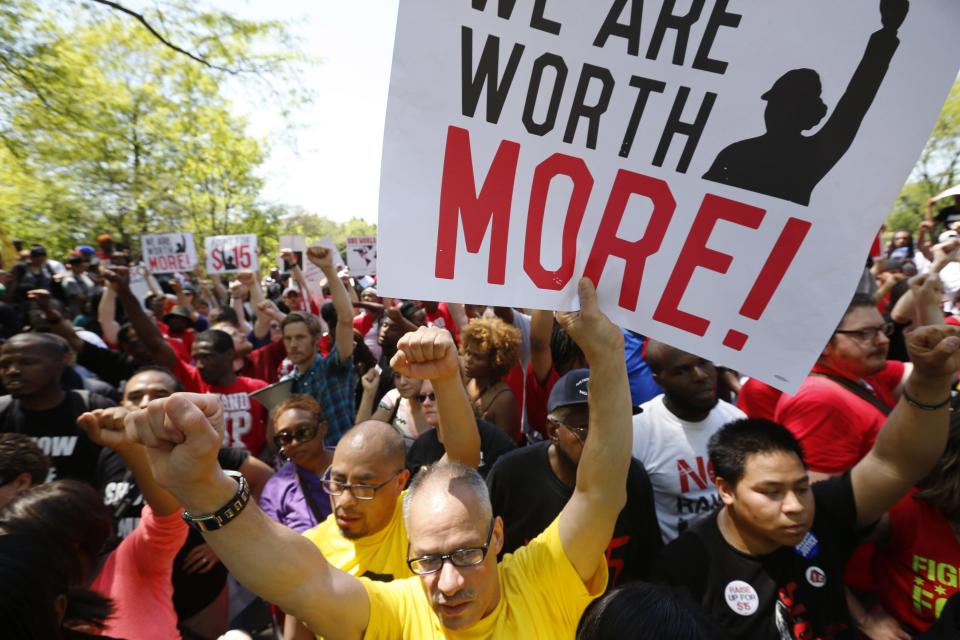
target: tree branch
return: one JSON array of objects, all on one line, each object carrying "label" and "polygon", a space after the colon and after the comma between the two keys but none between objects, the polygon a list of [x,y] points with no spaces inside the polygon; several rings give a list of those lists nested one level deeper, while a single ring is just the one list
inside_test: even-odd
[{"label": "tree branch", "polygon": [[134,11],[116,2],[109,0],[92,0],[95,2],[126,14],[132,17],[139,22],[158,40],[164,45],[172,50],[185,56],[209,68],[232,74],[237,74],[236,70],[217,65],[202,57],[188,51],[174,44],[153,27],[143,14]]}]

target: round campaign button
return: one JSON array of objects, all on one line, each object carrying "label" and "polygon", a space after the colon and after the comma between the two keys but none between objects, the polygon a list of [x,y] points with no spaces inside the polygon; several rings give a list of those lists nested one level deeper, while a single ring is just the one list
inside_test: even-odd
[{"label": "round campaign button", "polygon": [[729,583],[725,588],[725,600],[730,609],[736,613],[743,616],[749,616],[754,614],[759,608],[759,598],[755,589],[749,584],[743,581],[735,580]]},{"label": "round campaign button", "polygon": [[814,566],[809,566],[806,571],[806,579],[810,585],[817,588],[821,588],[825,586],[827,578],[826,574],[820,567]]}]

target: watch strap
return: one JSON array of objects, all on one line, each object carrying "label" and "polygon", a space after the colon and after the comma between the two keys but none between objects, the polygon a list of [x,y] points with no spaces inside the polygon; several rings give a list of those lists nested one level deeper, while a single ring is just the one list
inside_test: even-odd
[{"label": "watch strap", "polygon": [[201,532],[215,531],[221,528],[238,516],[248,503],[250,498],[250,488],[244,476],[236,471],[224,471],[224,474],[236,480],[238,484],[237,492],[230,501],[213,513],[200,515],[193,515],[184,510],[182,517],[186,523]]}]

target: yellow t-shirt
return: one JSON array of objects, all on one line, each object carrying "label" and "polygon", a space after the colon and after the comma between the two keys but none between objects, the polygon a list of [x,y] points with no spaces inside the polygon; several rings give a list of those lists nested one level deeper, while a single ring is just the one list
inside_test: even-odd
[{"label": "yellow t-shirt", "polygon": [[476,640],[492,638],[542,639],[551,640],[573,638],[580,618],[586,606],[606,590],[608,571],[603,556],[598,557],[597,574],[585,586],[563,550],[559,535],[558,517],[549,527],[526,546],[504,556],[498,567],[501,589],[501,599],[494,611],[468,630],[452,631],[443,628],[431,607],[419,579],[415,577],[386,584],[363,580],[371,605],[371,614],[364,640],[421,640],[438,639]]},{"label": "yellow t-shirt", "polygon": [[405,491],[399,496],[392,518],[386,527],[375,534],[355,540],[347,539],[341,534],[333,514],[316,526],[303,534],[317,546],[331,565],[355,576],[363,576],[382,582],[413,576],[406,562],[408,550],[408,541],[402,515],[402,502]]}]

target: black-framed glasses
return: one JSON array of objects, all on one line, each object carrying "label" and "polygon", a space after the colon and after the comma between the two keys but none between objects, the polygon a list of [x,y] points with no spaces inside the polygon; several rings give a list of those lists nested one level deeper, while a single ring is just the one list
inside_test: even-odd
[{"label": "black-framed glasses", "polygon": [[569,430],[583,443],[587,437],[589,430],[589,425],[581,425],[577,426],[564,423],[560,423]]},{"label": "black-framed glasses", "polygon": [[838,329],[833,333],[848,335],[852,338],[861,342],[868,342],[874,340],[879,333],[882,333],[888,337],[892,335],[894,331],[894,325],[891,321],[880,325],[871,327],[867,327],[859,329],[852,329],[844,330]]},{"label": "black-framed glasses", "polygon": [[281,449],[290,445],[294,442],[303,443],[311,440],[316,437],[319,429],[318,425],[304,425],[294,429],[277,432],[272,439],[277,449]]},{"label": "black-framed glasses", "polygon": [[432,402],[436,402],[436,394],[432,392],[427,394],[418,394],[416,397],[417,401],[421,404],[428,400]]},{"label": "black-framed glasses", "polygon": [[375,496],[376,492],[387,485],[397,477],[404,469],[398,470],[385,481],[375,485],[365,484],[354,484],[337,481],[330,478],[331,467],[328,467],[323,476],[321,483],[324,490],[327,494],[334,496],[339,496],[349,489],[353,497],[358,500],[372,500]]},{"label": "black-framed glasses", "polygon": [[413,573],[419,575],[426,575],[438,572],[442,569],[444,563],[447,559],[456,567],[469,567],[478,565],[483,562],[489,547],[494,526],[494,519],[491,519],[485,543],[480,547],[470,547],[455,550],[448,554],[428,555],[415,558],[408,558],[407,563]]}]

